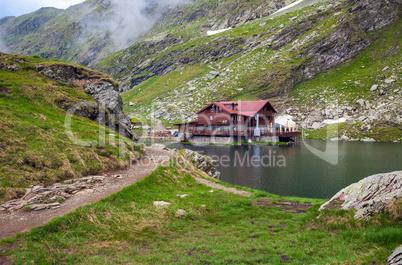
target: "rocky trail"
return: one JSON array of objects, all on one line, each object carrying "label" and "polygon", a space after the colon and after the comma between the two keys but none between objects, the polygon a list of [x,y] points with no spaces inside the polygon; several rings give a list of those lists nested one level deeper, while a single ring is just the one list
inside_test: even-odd
[{"label": "rocky trail", "polygon": [[50,187],[36,186],[28,190],[23,198],[0,204],[0,239],[12,236],[38,226],[45,224],[54,218],[63,216],[79,207],[96,202],[118,191],[143,179],[159,166],[166,164],[173,157],[176,152],[157,145],[154,147],[147,147],[145,156],[134,164],[123,170],[108,172],[102,175],[67,181],[62,184],[56,184]]},{"label": "rocky trail", "polygon": [[[193,176],[197,182],[205,185],[214,189],[218,189],[233,193],[237,195],[245,197],[249,197],[253,195],[251,192],[244,191],[242,190],[238,190],[234,188],[232,188],[226,187],[220,184],[213,182],[207,180],[199,177],[194,174]],[[212,192],[213,192],[213,190],[209,191]]]},{"label": "rocky trail", "polygon": [[[0,204],[0,239],[13,236],[41,225],[45,224],[54,218],[63,216],[79,207],[96,202],[120,190],[141,180],[147,176],[158,167],[162,165],[167,165],[167,162],[175,156],[177,150],[171,150],[160,144],[155,144],[145,149],[145,155],[142,159],[125,169],[117,171],[112,171],[96,176],[91,176],[78,179],[68,180],[62,183],[58,183],[49,187],[37,186],[27,189],[26,193],[22,198],[6,202]],[[215,168],[210,158],[201,155],[193,151],[187,150],[183,159],[190,161],[196,157],[196,164],[187,164],[187,171],[193,172],[199,169],[204,173],[206,177],[219,178],[220,174]],[[218,189],[233,193],[242,196],[249,197],[253,193],[226,187],[217,183],[204,179],[195,174],[191,173],[196,181],[214,189]]]}]

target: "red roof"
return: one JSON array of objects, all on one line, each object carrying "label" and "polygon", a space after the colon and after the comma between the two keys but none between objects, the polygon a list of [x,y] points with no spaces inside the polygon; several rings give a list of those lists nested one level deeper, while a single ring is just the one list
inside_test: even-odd
[{"label": "red roof", "polygon": [[[270,101],[229,101],[225,102],[216,102],[206,103],[206,107],[205,107],[197,112],[195,113],[198,114],[200,113],[212,105],[214,105],[221,108],[226,112],[230,114],[236,114],[242,116],[252,117],[254,116],[267,104],[272,108],[275,113],[277,113],[275,109],[273,107],[269,102]],[[236,107],[236,110],[226,107],[226,105],[232,105],[233,103]]]}]

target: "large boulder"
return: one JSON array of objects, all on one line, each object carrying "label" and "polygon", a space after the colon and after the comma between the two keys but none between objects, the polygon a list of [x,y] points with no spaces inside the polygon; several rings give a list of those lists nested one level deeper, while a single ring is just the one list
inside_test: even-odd
[{"label": "large boulder", "polygon": [[340,209],[349,210],[356,209],[355,218],[364,220],[368,220],[373,214],[385,212],[389,204],[393,201],[402,200],[402,171],[397,171],[395,172],[379,174],[370,176],[341,190],[327,202],[320,207],[320,210],[327,209]]},{"label": "large boulder", "polygon": [[394,250],[392,254],[388,257],[388,264],[391,265],[395,265],[402,264],[402,245],[399,246],[399,247]]},{"label": "large boulder", "polygon": [[325,128],[326,126],[324,123],[314,122],[311,127],[312,130],[319,130]]}]

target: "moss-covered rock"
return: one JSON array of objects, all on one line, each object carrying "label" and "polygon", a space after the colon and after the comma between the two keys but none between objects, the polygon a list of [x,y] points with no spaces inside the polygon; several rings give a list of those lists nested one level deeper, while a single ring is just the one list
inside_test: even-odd
[{"label": "moss-covered rock", "polygon": [[355,214],[355,218],[359,219],[368,220],[372,215],[384,212],[387,210],[388,206],[391,202],[401,200],[402,198],[402,171],[396,171],[396,172],[372,175],[364,179],[357,183],[351,185],[342,190],[335,195],[327,202],[320,207],[320,210],[331,209],[356,210]]}]

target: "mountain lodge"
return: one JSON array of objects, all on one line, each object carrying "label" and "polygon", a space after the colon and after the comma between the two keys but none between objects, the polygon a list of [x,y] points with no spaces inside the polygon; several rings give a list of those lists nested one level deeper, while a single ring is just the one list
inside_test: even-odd
[{"label": "mountain lodge", "polygon": [[205,107],[197,112],[198,116],[198,120],[185,123],[178,123],[179,133],[186,140],[195,137],[209,137],[213,136],[218,137],[239,137],[245,140],[251,139],[259,141],[275,142],[279,141],[279,137],[292,137],[299,136],[301,132],[295,132],[295,128],[286,124],[280,125],[275,123],[275,115],[277,112],[269,101],[229,101],[225,102],[216,102],[206,103]]}]

